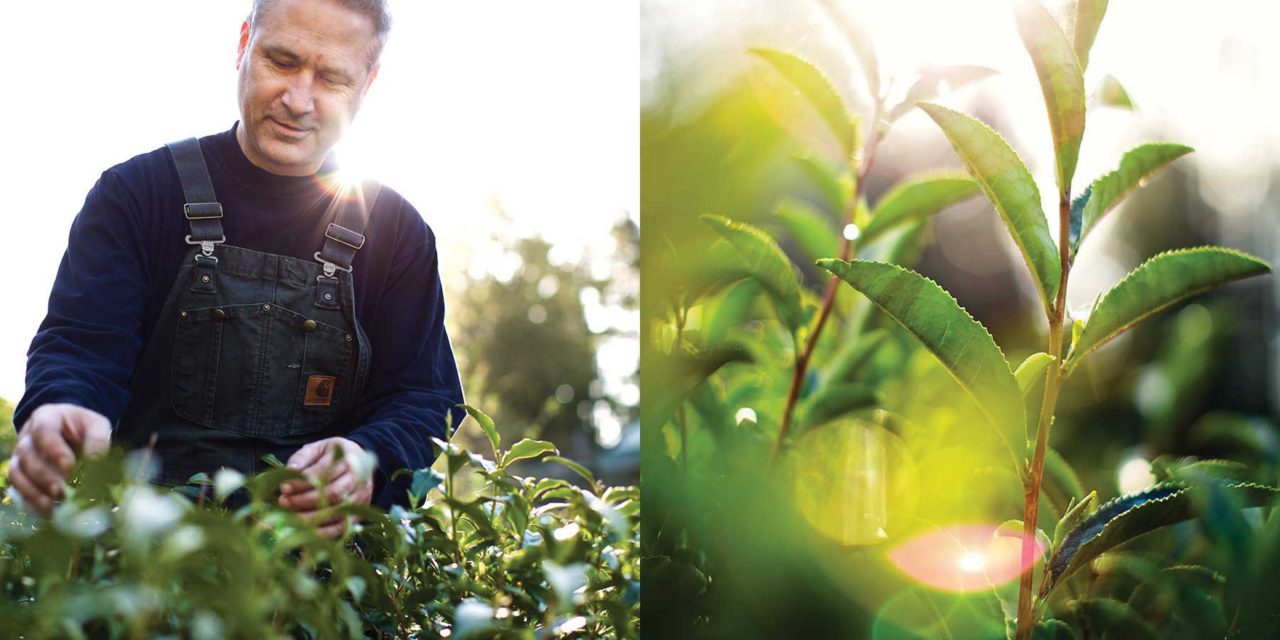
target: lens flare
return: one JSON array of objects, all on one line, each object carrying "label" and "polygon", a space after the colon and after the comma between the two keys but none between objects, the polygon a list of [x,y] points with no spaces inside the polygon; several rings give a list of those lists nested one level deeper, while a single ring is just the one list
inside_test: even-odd
[{"label": "lens flare", "polygon": [[[960,524],[929,531],[909,539],[890,550],[888,554],[890,561],[907,576],[925,585],[936,589],[964,593],[986,589],[1017,579],[1026,568],[1021,561],[1021,536],[995,536],[997,526],[993,524]],[[1035,558],[1039,558],[1044,551],[1043,545],[1037,541]]]}]

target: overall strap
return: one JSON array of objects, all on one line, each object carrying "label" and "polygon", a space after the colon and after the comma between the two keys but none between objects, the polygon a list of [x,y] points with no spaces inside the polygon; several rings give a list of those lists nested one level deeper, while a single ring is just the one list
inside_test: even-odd
[{"label": "overall strap", "polygon": [[357,251],[363,246],[365,239],[363,233],[370,212],[376,203],[381,187],[379,183],[369,182],[358,189],[354,189],[347,205],[340,208],[333,223],[328,224],[325,234],[325,242],[321,250],[315,254],[315,259],[323,264],[325,277],[333,277],[336,270],[351,271],[351,265]]},{"label": "overall strap", "polygon": [[214,245],[226,241],[220,220],[223,216],[222,206],[217,202],[212,183],[198,140],[193,138],[167,144],[178,172],[185,198],[184,215],[189,222],[191,232],[186,239],[188,244],[200,244],[205,256],[211,256]]}]

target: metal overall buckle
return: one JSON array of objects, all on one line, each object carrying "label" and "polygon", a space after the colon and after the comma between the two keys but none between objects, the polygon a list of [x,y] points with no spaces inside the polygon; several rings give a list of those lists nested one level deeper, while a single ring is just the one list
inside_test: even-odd
[{"label": "metal overall buckle", "polygon": [[[190,234],[185,237],[186,243],[190,245],[200,245],[203,257],[211,258],[217,263],[217,258],[212,255],[215,245],[225,243],[226,239],[225,234],[216,240],[205,240],[201,241],[193,240]],[[196,256],[197,261],[202,256]]]},{"label": "metal overall buckle", "polygon": [[346,267],[342,267],[322,257],[321,252],[317,251],[314,255],[314,258],[323,265],[324,277],[331,278],[335,277],[335,273],[339,270],[351,273],[352,269],[350,266]]}]

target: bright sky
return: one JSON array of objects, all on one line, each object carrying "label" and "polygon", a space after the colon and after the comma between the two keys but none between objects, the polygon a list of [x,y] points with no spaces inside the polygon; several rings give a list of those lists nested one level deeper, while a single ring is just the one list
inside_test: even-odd
[{"label": "bright sky", "polygon": [[[440,238],[441,265],[450,283],[491,250],[490,234],[544,235],[566,259],[606,244],[609,230],[623,215],[638,220],[638,9],[635,1],[560,0],[544,3],[489,0],[455,3],[391,0],[394,25],[379,77],[345,143],[344,160],[359,159],[361,172],[397,189],[416,205]],[[16,403],[23,389],[26,350],[46,310],[47,300],[71,221],[103,169],[172,140],[226,130],[238,118],[234,64],[239,27],[251,3],[247,0],[213,2],[48,0],[7,4],[0,12],[7,27],[0,45],[7,83],[0,118],[6,126],[0,158],[0,212],[0,285],[5,301],[0,319],[0,395]],[[607,369],[634,369],[638,355],[622,352],[601,363]],[[496,202],[513,221],[498,228]]]}]

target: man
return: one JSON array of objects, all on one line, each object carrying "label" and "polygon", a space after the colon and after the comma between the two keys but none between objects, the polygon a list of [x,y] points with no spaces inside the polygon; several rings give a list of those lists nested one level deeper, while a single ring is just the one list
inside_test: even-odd
[{"label": "man", "polygon": [[[408,478],[390,479],[395,469],[428,467],[434,455],[430,441],[460,419],[461,388],[443,320],[444,308],[434,236],[413,207],[388,188],[339,186],[329,152],[351,122],[378,72],[378,59],[390,25],[383,0],[257,0],[241,29],[237,60],[240,119],[229,131],[156,149],[105,171],[75,221],[50,299],[49,312],[29,350],[26,392],[13,417],[20,430],[8,477],[29,509],[47,514],[64,492],[65,479],[78,456],[104,450],[110,441],[133,448],[150,447],[159,464],[158,484],[179,485],[194,474],[228,467],[254,474],[272,453],[309,479],[284,484],[280,504],[315,522],[324,536],[336,537],[346,529],[343,520],[319,521],[324,502],[405,503]],[[358,468],[366,453],[376,455],[378,469],[369,475]],[[328,495],[317,493],[323,477]]]}]

